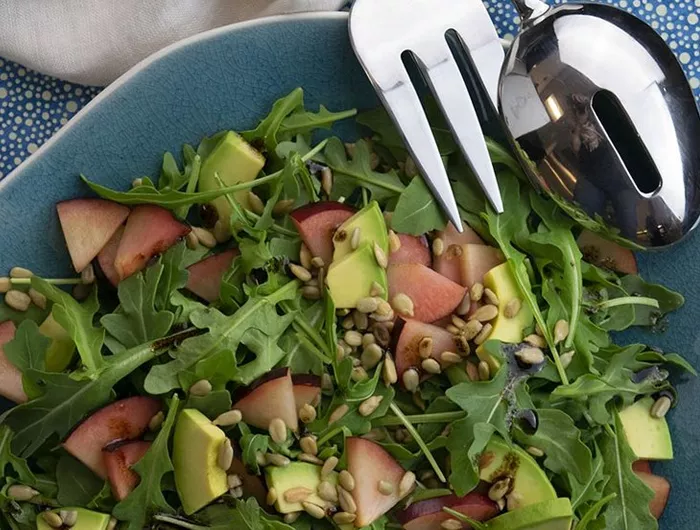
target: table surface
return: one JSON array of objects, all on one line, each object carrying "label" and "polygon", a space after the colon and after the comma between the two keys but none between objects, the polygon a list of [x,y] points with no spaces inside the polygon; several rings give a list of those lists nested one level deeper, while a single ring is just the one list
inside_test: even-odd
[{"label": "table surface", "polygon": [[[100,92],[101,88],[76,85],[29,70],[18,64],[0,59],[0,178],[7,174],[32,153]],[[700,102],[700,0],[681,0],[673,2],[658,0],[604,0],[609,4],[614,4],[642,18],[661,34],[677,55],[685,70],[696,95],[696,99]],[[501,35],[506,38],[512,38],[517,31],[519,20],[515,11],[508,1],[488,1],[484,2]],[[564,2],[556,0],[556,4]]]}]

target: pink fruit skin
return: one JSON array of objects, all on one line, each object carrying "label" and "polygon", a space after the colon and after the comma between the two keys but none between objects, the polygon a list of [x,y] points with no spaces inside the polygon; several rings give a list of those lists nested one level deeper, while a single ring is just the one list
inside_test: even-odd
[{"label": "pink fruit skin", "polygon": [[198,296],[209,302],[215,302],[219,297],[221,282],[224,274],[229,268],[235,257],[239,255],[238,249],[232,249],[211,256],[188,267],[189,276],[186,288]]},{"label": "pink fruit skin", "polygon": [[397,372],[400,377],[407,369],[414,367],[420,369],[421,359],[419,352],[419,343],[425,337],[431,337],[433,341],[433,352],[431,356],[438,360],[441,353],[445,351],[456,351],[456,346],[452,334],[443,328],[430,324],[411,319],[399,319],[394,326],[394,330],[400,332],[393,348]]},{"label": "pink fruit skin", "polygon": [[[357,506],[357,518],[354,525],[360,527],[368,525],[389,511],[401,498],[398,494],[398,487],[405,471],[389,453],[379,445],[369,440],[356,437],[346,439],[346,447],[348,470],[355,478],[356,486],[352,492],[353,498]],[[390,495],[382,495],[377,489],[377,485],[380,480],[388,481],[393,486],[394,492]]]},{"label": "pink fruit skin", "polygon": [[8,360],[4,352],[4,345],[13,340],[15,336],[16,328],[12,321],[0,322],[0,395],[17,403],[25,403],[28,398],[23,388],[22,379],[22,374],[18,368]]},{"label": "pink fruit skin", "polygon": [[151,258],[164,252],[191,231],[190,227],[178,221],[171,212],[161,207],[150,205],[141,205],[134,208],[128,219],[116,256],[114,265],[121,281],[122,280],[143,269]]},{"label": "pink fruit skin", "polygon": [[396,294],[401,293],[408,295],[412,300],[414,305],[414,313],[413,318],[425,322],[432,322],[448,315],[461,303],[466,290],[461,286],[422,264],[397,264],[388,266],[389,301],[391,301]]},{"label": "pink fruit skin", "polygon": [[83,463],[102,479],[107,478],[107,471],[104,461],[102,450],[111,443],[124,440],[132,440],[139,437],[145,432],[152,417],[161,410],[161,403],[158,399],[141,396],[136,396],[117,401],[95,412],[80,424],[63,443],[64,448]]},{"label": "pink fruit skin", "polygon": [[100,252],[97,257],[98,263],[104,275],[111,284],[116,287],[119,282],[119,276],[115,268],[114,264],[120,242],[124,232],[124,227],[120,226],[105,246]]},{"label": "pink fruit skin", "polygon": [[288,369],[281,375],[265,381],[253,388],[232,407],[240,410],[246,423],[261,429],[268,429],[270,422],[276,418],[281,418],[292,431],[296,431],[298,427],[298,419],[292,380]]},{"label": "pink fruit skin", "polygon": [[310,374],[297,374],[292,376],[295,404],[297,411],[306,404],[315,403],[321,393],[321,378],[318,376]]},{"label": "pink fruit skin", "polygon": [[[485,521],[497,515],[499,511],[497,505],[486,496],[476,493],[470,493],[462,498],[452,495],[430,499],[413,504],[408,508],[397,515],[398,520],[402,523],[405,530],[441,530],[441,523],[453,517],[444,511],[442,507],[447,507],[468,516],[477,521]],[[471,525],[465,523],[462,528],[471,529]]]},{"label": "pink fruit skin", "polygon": [[405,234],[397,234],[402,246],[396,251],[389,254],[389,264],[414,263],[419,263],[429,267],[431,266],[431,253],[428,244],[427,239],[423,236],[418,237]]},{"label": "pink fruit skin", "polygon": [[341,203],[330,201],[325,201],[304,206],[291,213],[291,217],[301,237],[313,256],[322,258],[326,265],[331,264],[334,249],[332,239],[336,229],[354,214],[355,210]]},{"label": "pink fruit skin", "polygon": [[114,450],[107,449],[103,450],[103,457],[108,477],[114,497],[119,501],[127,497],[140,482],[140,476],[130,468],[139,461],[151,446],[151,442],[143,441],[135,441],[121,445]]},{"label": "pink fruit skin", "polygon": [[609,268],[618,272],[625,274],[638,274],[638,269],[635,255],[631,250],[627,249],[592,232],[584,230],[577,239],[577,243],[583,254],[585,259],[597,265]]},{"label": "pink fruit skin", "polygon": [[661,517],[667,504],[670,493],[671,486],[669,482],[666,478],[654,474],[638,471],[636,473],[640,479],[644,481],[646,485],[654,491],[654,497],[650,502],[649,506],[651,514],[657,519]]},{"label": "pink fruit skin", "polygon": [[94,259],[129,215],[129,208],[113,202],[100,199],[75,199],[58,203],[56,207],[59,219],[69,252],[75,269],[80,272]]},{"label": "pink fruit skin", "polygon": [[466,244],[461,246],[462,250],[460,258],[462,285],[469,288],[476,283],[482,283],[484,275],[490,270],[504,262],[504,257],[500,250],[493,247],[482,245]]},{"label": "pink fruit skin", "polygon": [[440,237],[443,241],[444,250],[442,255],[434,259],[434,269],[444,276],[457,283],[461,283],[461,274],[460,261],[453,251],[450,251],[450,245],[475,244],[484,245],[483,241],[474,230],[465,223],[463,223],[463,232],[459,233],[452,223],[448,223],[447,228],[436,236]]}]

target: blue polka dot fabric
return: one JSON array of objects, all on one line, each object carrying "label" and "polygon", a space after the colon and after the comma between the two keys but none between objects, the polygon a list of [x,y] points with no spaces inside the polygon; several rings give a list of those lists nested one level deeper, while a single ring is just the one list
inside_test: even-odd
[{"label": "blue polka dot fabric", "polygon": [[[31,71],[18,64],[0,59],[0,178],[7,174],[35,151],[94,97],[100,92],[101,88],[75,85]],[[696,97],[700,102],[700,0],[681,0],[670,2],[659,0],[601,0],[627,10],[649,23],[669,44],[685,69]],[[505,38],[512,38],[518,31],[519,17],[510,2],[502,0],[484,0],[489,12],[501,35]],[[563,0],[553,0],[557,4]]]}]

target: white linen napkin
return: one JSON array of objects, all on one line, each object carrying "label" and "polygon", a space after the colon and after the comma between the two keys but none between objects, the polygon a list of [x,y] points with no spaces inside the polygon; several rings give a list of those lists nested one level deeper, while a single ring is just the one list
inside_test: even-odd
[{"label": "white linen napkin", "polygon": [[209,29],[249,19],[277,14],[319,10],[337,10],[345,4],[347,0],[0,0],[0,56],[46,74],[76,83],[92,85],[106,85],[148,55],[178,40]]}]

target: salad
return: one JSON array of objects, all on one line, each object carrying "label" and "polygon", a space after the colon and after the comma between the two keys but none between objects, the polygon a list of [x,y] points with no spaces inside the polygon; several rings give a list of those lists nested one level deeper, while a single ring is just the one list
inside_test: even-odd
[{"label": "salad", "polygon": [[[492,141],[488,143],[505,204],[505,214],[496,214],[486,202],[434,107],[427,106],[464,221],[462,231],[448,225],[385,112],[306,110],[301,88],[276,102],[254,130],[220,132],[182,150],[182,165],[166,152],[158,178],[137,177],[127,191],[108,189],[82,176],[92,195],[58,203],[56,210],[77,278],[41,278],[18,266],[0,281],[5,303],[0,308],[0,393],[11,401],[0,421],[1,529],[199,529],[299,530],[311,528],[549,530],[654,529],[667,501],[671,484],[651,471],[649,461],[673,459],[673,447],[665,416],[677,399],[669,374],[696,373],[681,356],[641,344],[618,344],[613,333],[638,325],[665,331],[665,315],[683,305],[683,296],[639,277],[633,253],[579,228],[553,201],[533,192],[509,151]],[[327,131],[341,119],[367,137],[347,144]]]}]

